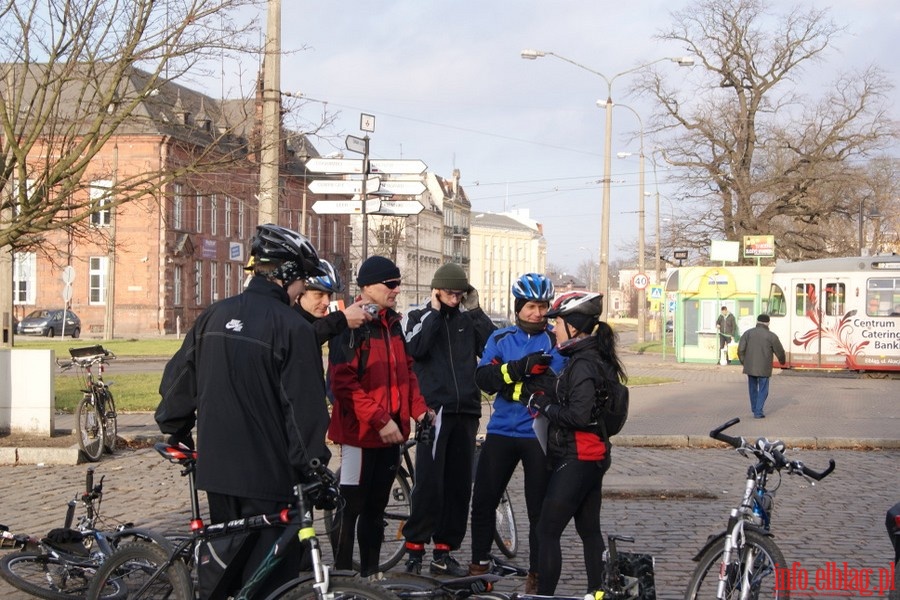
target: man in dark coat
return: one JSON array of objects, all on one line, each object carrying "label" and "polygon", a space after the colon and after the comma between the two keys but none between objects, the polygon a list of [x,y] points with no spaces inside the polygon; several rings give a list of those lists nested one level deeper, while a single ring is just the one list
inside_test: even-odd
[{"label": "man in dark coat", "polygon": [[758,315],[756,326],[743,333],[740,339],[738,350],[739,361],[743,364],[743,373],[748,376],[749,392],[751,409],[755,418],[764,418],[763,408],[768,395],[769,382],[773,369],[773,357],[777,357],[780,364],[784,365],[786,361],[785,351],[777,335],[769,330],[770,316],[765,314]]}]

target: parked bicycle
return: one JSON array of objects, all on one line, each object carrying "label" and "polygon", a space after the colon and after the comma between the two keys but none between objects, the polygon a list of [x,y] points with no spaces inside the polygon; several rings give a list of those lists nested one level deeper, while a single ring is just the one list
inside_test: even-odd
[{"label": "parked bicycle", "polygon": [[[115,548],[126,541],[138,539],[169,548],[167,540],[148,531],[134,528],[131,523],[119,524],[112,530],[100,530],[103,477],[95,486],[92,469],[87,470],[85,490],[68,503],[63,528],[51,530],[46,537],[39,539],[26,535],[11,534],[7,530],[0,538],[22,549],[21,551],[8,553],[0,559],[0,576],[13,586],[29,594],[50,600],[74,600],[85,598],[91,578],[101,563],[111,555]],[[73,528],[75,512],[79,502],[85,511]]]},{"label": "parked bicycle", "polygon": [[[388,504],[385,509],[383,521],[384,533],[378,570],[385,573],[401,561],[405,553],[405,540],[402,531],[411,511],[411,491],[415,481],[414,457],[411,451],[416,445],[416,439],[410,439],[403,443],[401,461],[389,494]],[[507,557],[514,558],[518,550],[518,536],[513,505],[507,490],[505,490],[497,509],[494,536],[496,546]],[[336,544],[336,533],[339,521],[333,511],[325,511],[326,530],[332,533],[331,542]],[[483,438],[479,437],[476,441],[476,462]],[[359,569],[358,559],[354,558],[354,568]],[[339,479],[340,469],[336,473]]]},{"label": "parked bicycle", "polygon": [[[114,453],[117,436],[117,416],[114,398],[108,384],[102,377],[109,360],[116,358],[114,354],[99,345],[69,349],[71,360],[56,360],[63,371],[76,367],[80,370],[83,396],[75,411],[77,436],[80,449],[89,461],[95,462],[100,459],[104,451]],[[99,372],[95,378],[92,370],[96,366]]]},{"label": "parked bicycle", "polygon": [[[215,544],[216,540],[227,540],[236,534],[271,527],[273,523],[286,524],[284,532],[255,572],[234,597],[238,599],[255,598],[254,594],[280,561],[290,546],[290,539],[297,535],[309,554],[312,566],[311,572],[297,574],[298,578],[278,588],[268,598],[290,600],[333,600],[347,599],[370,600],[398,600],[390,591],[352,573],[333,572],[323,561],[312,515],[314,505],[335,504],[341,502],[334,475],[316,461],[311,465],[313,481],[296,486],[297,497],[296,506],[289,510],[205,526],[201,517],[195,478],[196,452],[183,447],[159,443],[154,447],[165,459],[182,467],[182,475],[188,477],[191,499],[191,533],[169,551],[154,545],[138,541],[124,545],[105,561],[95,576],[88,594],[91,600],[144,599],[194,600],[200,589],[195,590],[192,571],[197,571],[198,582],[208,578],[202,569],[198,571],[195,557],[203,544]],[[204,598],[224,598],[224,591],[213,580],[200,596]],[[222,554],[209,562],[221,562],[219,575],[224,576],[231,558]],[[235,564],[242,569],[244,564]]]},{"label": "parked bicycle", "polygon": [[[791,591],[779,585],[776,569],[789,564],[774,541],[770,529],[776,491],[780,486],[782,473],[801,476],[813,485],[831,473],[835,467],[834,459],[829,461],[829,467],[823,471],[814,471],[798,460],[788,460],[785,456],[785,444],[781,441],[771,441],[762,437],[751,443],[742,437],[727,436],[723,431],[739,423],[741,419],[735,418],[711,431],[709,437],[729,444],[745,457],[754,458],[759,462],[748,468],[744,493],[738,506],[732,510],[725,531],[711,536],[693,560],[698,563],[685,594],[686,600],[694,600],[699,598],[738,599],[742,600],[764,598],[787,599]],[[778,484],[769,488],[769,476],[778,473]]]}]

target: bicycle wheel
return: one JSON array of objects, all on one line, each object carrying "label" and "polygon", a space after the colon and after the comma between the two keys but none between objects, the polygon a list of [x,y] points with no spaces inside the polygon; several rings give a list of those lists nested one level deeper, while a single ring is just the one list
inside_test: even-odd
[{"label": "bicycle wheel", "polygon": [[[379,561],[379,571],[386,572],[398,563],[405,553],[405,540],[402,533],[402,529],[410,515],[410,480],[405,468],[400,467],[397,472],[391,488],[383,519],[384,533]],[[337,542],[340,523],[337,514],[330,510],[325,512],[325,524],[333,548]],[[358,554],[358,548],[354,548],[354,558],[353,563],[354,569],[359,570],[360,566],[357,558]],[[336,473],[339,480],[340,474],[340,469]]]},{"label": "bicycle wheel", "polygon": [[[737,549],[739,561],[727,567],[726,574],[725,598],[729,600],[741,598],[745,577],[749,585],[748,596],[754,600],[765,599],[788,600],[790,591],[779,590],[776,584],[776,565],[787,565],[782,553],[772,539],[754,531],[744,530],[745,541],[742,547]],[[707,549],[700,558],[685,595],[686,600],[716,598],[724,543],[724,541]]]},{"label": "bicycle wheel", "polygon": [[103,452],[104,432],[102,420],[96,403],[90,394],[85,394],[76,409],[75,417],[79,447],[90,462],[95,462],[99,460]]},{"label": "bicycle wheel", "polygon": [[[142,541],[136,541],[122,545],[108,558],[102,564],[91,581],[87,596],[91,600],[147,599],[194,600],[193,589],[190,574],[183,562],[177,561],[160,573],[158,568],[169,559],[168,553],[159,545]],[[142,593],[137,593],[145,587]]]},{"label": "bicycle wheel", "polygon": [[[102,392],[98,390],[99,405],[101,406],[105,417],[103,425],[104,432],[103,439],[103,443],[105,451],[111,454],[115,452],[117,436],[117,416],[114,398],[108,387],[105,386],[101,388]],[[99,397],[102,393],[102,398]]]},{"label": "bicycle wheel", "polygon": [[389,590],[401,599],[421,599],[436,600],[447,599],[451,597],[450,593],[441,588],[441,582],[435,578],[417,574],[400,572],[398,573],[390,572],[385,574],[384,578],[378,581],[379,585]]},{"label": "bicycle wheel", "polygon": [[[398,596],[386,588],[359,577],[331,574],[328,592],[329,600],[398,600]],[[280,600],[318,600],[317,592],[313,586],[314,581],[307,581],[282,595]]]},{"label": "bicycle wheel", "polygon": [[0,576],[10,584],[26,593],[49,600],[73,600],[85,597],[94,570],[78,566],[64,564],[59,560],[39,551],[21,551],[5,555],[0,561]]},{"label": "bicycle wheel", "polygon": [[494,540],[496,545],[503,555],[509,558],[516,558],[518,547],[518,536],[515,515],[508,490],[504,490],[503,495],[496,511],[496,521],[494,533]]}]

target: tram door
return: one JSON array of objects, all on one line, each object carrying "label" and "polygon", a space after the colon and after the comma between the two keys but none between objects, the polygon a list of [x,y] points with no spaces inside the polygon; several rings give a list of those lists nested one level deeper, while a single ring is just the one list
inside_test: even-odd
[{"label": "tram door", "polygon": [[781,340],[790,343],[791,360],[792,366],[822,367],[826,368],[845,367],[845,357],[840,353],[841,333],[846,312],[847,284],[846,278],[813,276],[792,279],[793,309],[790,313],[789,340]]}]

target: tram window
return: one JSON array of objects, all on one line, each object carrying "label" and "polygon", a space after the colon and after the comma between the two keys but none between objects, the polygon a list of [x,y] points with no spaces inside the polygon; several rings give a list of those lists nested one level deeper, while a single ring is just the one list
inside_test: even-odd
[{"label": "tram window", "polygon": [[868,316],[891,316],[896,311],[900,312],[900,307],[896,308],[897,300],[900,295],[900,279],[890,278],[870,278],[867,282],[866,311]]},{"label": "tram window", "polygon": [[808,310],[815,310],[816,296],[815,285],[811,284],[804,284],[802,283],[795,286],[795,314],[798,316],[805,316]]},{"label": "tram window", "polygon": [[841,283],[825,283],[825,314],[828,316],[842,316],[844,313],[845,291],[845,284]]},{"label": "tram window", "polygon": [[772,316],[785,316],[787,311],[787,305],[784,293],[780,286],[776,284],[771,284],[769,298],[764,312]]}]

